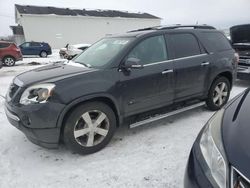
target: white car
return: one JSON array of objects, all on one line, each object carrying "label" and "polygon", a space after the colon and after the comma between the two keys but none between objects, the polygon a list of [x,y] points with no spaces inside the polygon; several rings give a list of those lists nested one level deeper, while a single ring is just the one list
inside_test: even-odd
[{"label": "white car", "polygon": [[71,59],[85,50],[91,45],[89,44],[77,44],[71,45],[67,44],[65,47],[60,49],[59,53],[61,58],[67,59]]}]

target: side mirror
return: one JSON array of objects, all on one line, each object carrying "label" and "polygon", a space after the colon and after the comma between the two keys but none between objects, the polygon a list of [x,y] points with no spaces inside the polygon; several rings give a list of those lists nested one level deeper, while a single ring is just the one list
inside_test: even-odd
[{"label": "side mirror", "polygon": [[125,62],[123,66],[123,68],[128,69],[142,69],[144,67],[141,63],[140,59],[134,58],[128,58]]}]

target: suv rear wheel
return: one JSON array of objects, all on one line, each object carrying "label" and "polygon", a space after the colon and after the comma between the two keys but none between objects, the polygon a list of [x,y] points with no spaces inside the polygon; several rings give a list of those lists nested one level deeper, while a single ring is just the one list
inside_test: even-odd
[{"label": "suv rear wheel", "polygon": [[3,59],[3,64],[9,67],[12,66],[16,65],[15,64],[15,58],[11,57],[12,56],[8,56]]},{"label": "suv rear wheel", "polygon": [[229,80],[225,77],[218,77],[213,83],[209,91],[207,101],[206,99],[206,103],[209,109],[215,111],[221,109],[227,102],[229,98],[230,94],[230,84]]},{"label": "suv rear wheel", "polygon": [[46,51],[42,51],[40,54],[40,57],[46,58],[48,54],[47,53]]},{"label": "suv rear wheel", "polygon": [[116,127],[116,119],[115,115],[113,111],[110,107],[103,103],[99,102],[91,102],[80,106],[75,109],[69,116],[66,121],[63,134],[64,142],[68,148],[77,153],[82,154],[90,154],[99,151],[107,145],[111,139],[115,131]]}]

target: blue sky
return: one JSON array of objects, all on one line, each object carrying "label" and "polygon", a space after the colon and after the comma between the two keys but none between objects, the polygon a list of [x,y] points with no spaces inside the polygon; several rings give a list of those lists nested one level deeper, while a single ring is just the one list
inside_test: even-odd
[{"label": "blue sky", "polygon": [[135,12],[147,12],[153,14],[162,18],[162,24],[194,24],[197,22],[201,24],[209,24],[221,29],[227,28],[233,25],[245,23],[250,23],[250,16],[249,12],[250,6],[250,0],[179,0],[110,0],[41,0],[0,0],[0,23],[1,27],[0,32],[0,36],[12,34],[8,26],[15,24],[14,13],[14,4],[35,5],[46,6],[70,7],[75,8],[108,9],[123,10]]}]

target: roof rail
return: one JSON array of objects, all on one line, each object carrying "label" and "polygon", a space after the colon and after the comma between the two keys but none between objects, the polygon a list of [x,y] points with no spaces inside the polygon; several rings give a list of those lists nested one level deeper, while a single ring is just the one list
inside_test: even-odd
[{"label": "roof rail", "polygon": [[216,29],[215,27],[207,25],[174,25],[172,26],[162,26],[157,29],[160,30],[167,29],[171,29],[186,28],[201,29]]},{"label": "roof rail", "polygon": [[207,25],[184,25],[176,24],[178,25],[164,26],[157,26],[145,28],[129,31],[127,32],[136,32],[141,31],[154,30],[158,30],[173,29],[179,29],[183,28],[183,29],[187,28],[186,29],[190,28],[195,29],[216,29],[215,27]]}]

